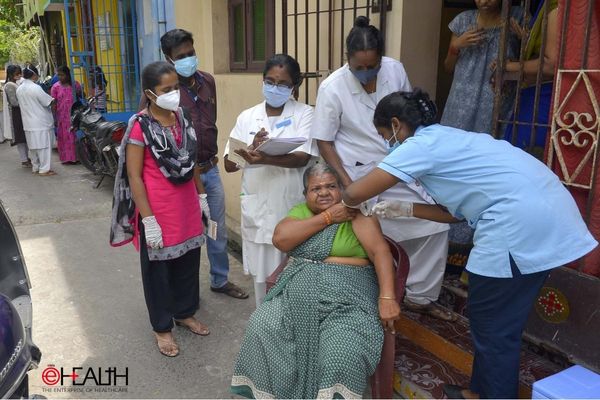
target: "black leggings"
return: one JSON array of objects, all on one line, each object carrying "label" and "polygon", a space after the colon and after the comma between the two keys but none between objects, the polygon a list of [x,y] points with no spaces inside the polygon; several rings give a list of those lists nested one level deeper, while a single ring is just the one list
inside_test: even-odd
[{"label": "black leggings", "polygon": [[199,307],[199,284],[200,248],[192,249],[182,256],[173,260],[157,261],[150,261],[143,232],[141,232],[140,249],[141,272],[145,299],[152,327],[154,331],[159,333],[168,332],[173,328],[173,319],[183,319],[193,316]]}]

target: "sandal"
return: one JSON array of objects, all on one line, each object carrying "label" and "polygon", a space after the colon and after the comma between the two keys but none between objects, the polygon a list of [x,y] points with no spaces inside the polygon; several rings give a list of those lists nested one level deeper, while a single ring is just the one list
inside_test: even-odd
[{"label": "sandal", "polygon": [[176,357],[179,353],[179,348],[177,344],[172,340],[167,339],[159,337],[160,336],[155,335],[157,342],[157,346],[161,354],[167,357]]},{"label": "sandal", "polygon": [[[195,329],[192,326],[192,324],[188,324],[183,322],[183,320],[179,320],[175,319],[175,324],[178,326],[183,327],[187,329],[191,332],[197,335],[202,336],[207,336],[210,334],[210,330],[203,324],[199,321],[194,318],[192,319],[197,323]],[[200,329],[197,328],[200,326]]]},{"label": "sandal", "polygon": [[31,161],[24,161],[26,162],[21,162],[22,167],[27,168],[31,168],[32,166],[32,165]]},{"label": "sandal", "polygon": [[250,296],[239,287],[231,282],[227,282],[223,287],[217,288],[211,287],[210,290],[219,293],[223,293],[231,297],[239,299],[246,299]]},{"label": "sandal", "polygon": [[57,173],[55,171],[51,170],[48,171],[43,173],[38,173],[39,176],[50,176],[57,175]]},{"label": "sandal", "polygon": [[424,305],[416,303],[410,301],[405,298],[403,302],[403,306],[410,311],[425,314],[438,319],[451,322],[456,321],[457,317],[454,313],[446,309],[434,302],[429,303]]}]

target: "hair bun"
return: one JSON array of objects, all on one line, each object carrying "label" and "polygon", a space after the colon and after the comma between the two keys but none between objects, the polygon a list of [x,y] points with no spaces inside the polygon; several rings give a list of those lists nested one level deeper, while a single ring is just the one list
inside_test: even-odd
[{"label": "hair bun", "polygon": [[426,126],[430,125],[436,122],[437,114],[437,108],[434,102],[430,100],[429,95],[423,91],[419,88],[415,88],[411,96],[417,103],[422,116],[422,124]]},{"label": "hair bun", "polygon": [[370,23],[370,19],[368,17],[364,16],[358,16],[355,21],[354,23],[354,27],[366,28],[369,27]]}]

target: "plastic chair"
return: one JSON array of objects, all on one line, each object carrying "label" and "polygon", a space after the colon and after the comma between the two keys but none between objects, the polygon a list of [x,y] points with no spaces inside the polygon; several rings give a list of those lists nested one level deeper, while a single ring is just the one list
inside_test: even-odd
[{"label": "plastic chair", "polygon": [[[395,352],[395,335],[388,331],[385,331],[381,359],[371,379],[371,397],[375,399],[388,399],[393,397],[393,383]],[[410,266],[408,255],[401,246],[390,238],[386,236],[384,238],[388,244],[394,260],[395,272],[395,282],[396,298],[400,303],[404,296],[406,282]],[[289,258],[287,256],[271,275],[266,279],[267,291],[275,284],[279,275],[283,270],[287,264]]]}]

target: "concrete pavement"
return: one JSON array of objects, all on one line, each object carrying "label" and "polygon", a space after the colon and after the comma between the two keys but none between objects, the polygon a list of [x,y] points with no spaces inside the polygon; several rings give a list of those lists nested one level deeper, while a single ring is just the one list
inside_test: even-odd
[{"label": "concrete pavement", "polygon": [[[0,198],[16,226],[32,283],[34,340],[43,352],[40,368],[30,373],[30,392],[56,398],[229,398],[229,385],[233,363],[237,354],[248,317],[254,308],[254,298],[238,300],[209,291],[208,268],[204,246],[201,267],[201,307],[196,316],[211,328],[209,337],[200,337],[177,327],[174,332],[181,349],[179,357],[170,359],[158,353],[148,320],[141,284],[138,255],[131,245],[115,249],[108,245],[109,219],[112,196],[112,180],[107,178],[99,189],[93,189],[97,179],[81,166],[62,166],[58,161],[57,153],[53,152],[53,168],[59,176],[39,177],[19,165],[16,149],[4,143],[0,148]],[[128,369],[128,385],[125,392],[74,391],[67,380],[64,391],[57,392],[41,380],[42,371],[50,364],[64,368],[83,367]],[[243,275],[240,263],[230,255],[231,271],[230,278],[248,291],[253,292],[251,278]]]}]

